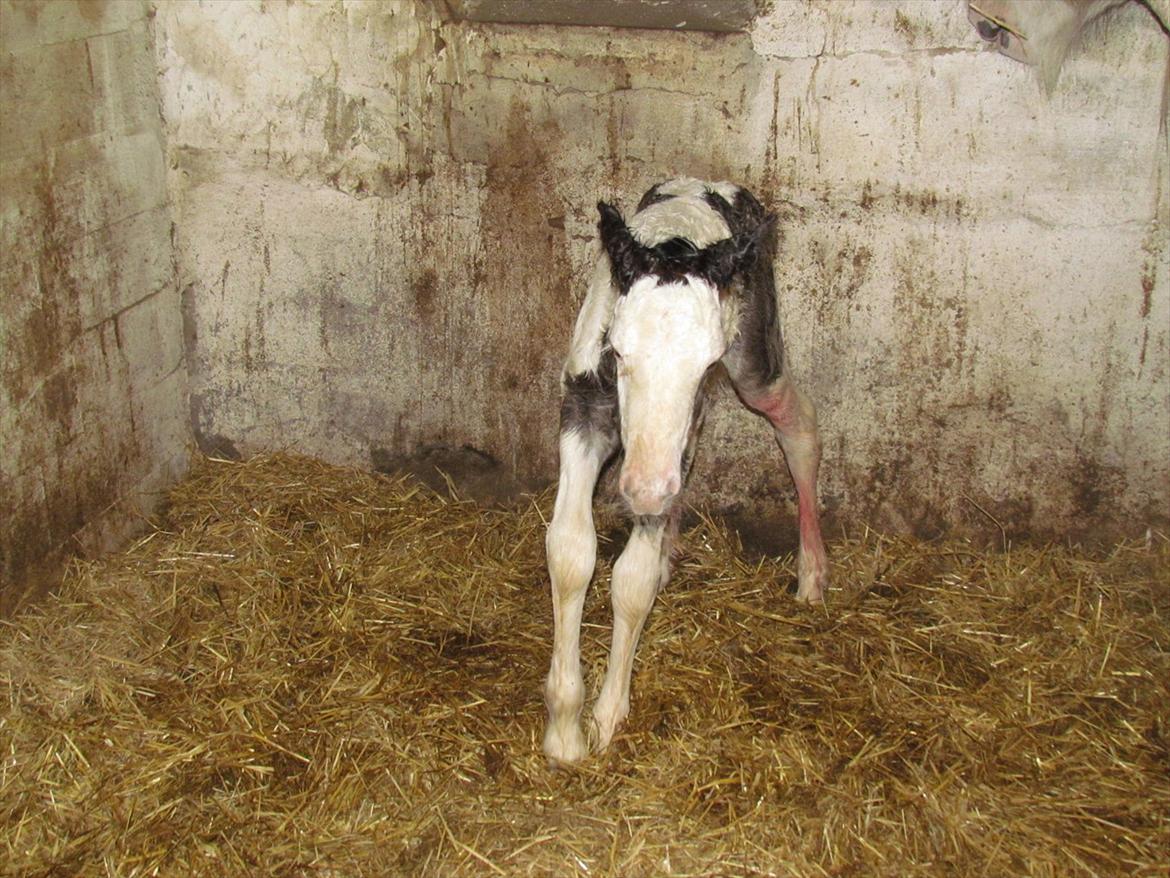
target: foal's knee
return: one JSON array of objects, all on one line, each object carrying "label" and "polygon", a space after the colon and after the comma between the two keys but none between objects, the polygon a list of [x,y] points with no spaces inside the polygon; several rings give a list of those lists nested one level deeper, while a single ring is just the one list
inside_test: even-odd
[{"label": "foal's knee", "polygon": [[581,522],[554,518],[548,529],[546,537],[546,552],[553,589],[561,596],[566,598],[588,586],[596,561],[596,535],[591,526]]},{"label": "foal's knee", "polygon": [[611,599],[615,614],[627,619],[640,619],[645,617],[653,604],[657,591],[667,571],[660,546],[649,540],[639,540],[633,538],[614,566]]}]

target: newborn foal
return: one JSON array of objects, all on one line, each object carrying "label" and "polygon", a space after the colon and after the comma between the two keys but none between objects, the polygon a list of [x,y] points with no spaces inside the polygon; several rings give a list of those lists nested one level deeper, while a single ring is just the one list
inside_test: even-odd
[{"label": "newborn foal", "polygon": [[602,250],[577,320],[563,376],[558,494],[546,541],[554,611],[554,648],[545,691],[549,717],[543,748],[553,762],[571,763],[583,759],[588,749],[578,721],[585,696],[579,658],[579,632],[583,603],[597,558],[591,499],[602,467],[620,448],[625,450],[618,486],[634,517],[633,531],[612,572],[613,637],[607,673],[593,713],[598,751],[606,748],[628,711],[632,660],[639,635],[657,592],[669,579],[669,542],[678,522],[674,502],[685,480],[701,423],[709,370],[721,360],[742,402],[770,420],[797,488],[800,543],[797,598],[820,603],[826,584],[827,564],[815,505],[820,449],[814,406],[786,377],[771,261],[770,233],[773,220],[750,193],[732,184],[680,179],[657,185],[644,195],[628,225],[614,206],[599,203]]}]

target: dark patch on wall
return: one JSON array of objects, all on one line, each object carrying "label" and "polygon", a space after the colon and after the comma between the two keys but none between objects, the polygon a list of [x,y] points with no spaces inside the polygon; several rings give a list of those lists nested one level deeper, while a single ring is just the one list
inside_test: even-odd
[{"label": "dark patch on wall", "polygon": [[100,23],[104,15],[105,11],[106,0],[76,0],[78,12],[81,18],[89,23],[94,24]]},{"label": "dark patch on wall", "polygon": [[408,453],[418,441],[447,448],[476,448],[499,459],[490,479],[504,486],[503,494],[512,494],[511,482],[524,486],[551,479],[556,467],[556,442],[560,363],[566,352],[581,290],[573,290],[566,227],[567,206],[555,195],[566,171],[554,159],[563,154],[557,122],[517,100],[500,108],[501,125],[475,131],[485,139],[468,147],[488,157],[478,225],[474,232],[450,220],[446,181],[420,191],[412,212],[412,226],[418,230],[417,257],[402,284],[400,306],[386,320],[413,325],[413,338],[401,339],[407,350],[417,344],[417,372],[408,406],[389,435],[372,443],[374,466],[382,469],[402,464],[395,455]]},{"label": "dark patch on wall", "polygon": [[201,453],[208,457],[225,460],[238,461],[244,458],[233,441],[226,437],[218,434],[209,435],[201,433],[196,436],[197,446]]},{"label": "dark patch on wall", "polygon": [[376,472],[391,475],[409,474],[440,494],[447,494],[449,489],[448,478],[459,496],[487,505],[508,505],[516,501],[522,492],[533,489],[535,485],[520,479],[492,455],[469,445],[458,447],[442,444],[422,445],[412,453],[398,454],[384,448],[371,449],[371,465]]},{"label": "dark patch on wall", "polygon": [[[467,366],[482,373],[484,363],[509,364],[497,381],[471,376],[471,387],[483,383],[483,407],[494,424],[476,445],[508,449],[521,480],[551,478],[555,472],[560,366],[567,351],[580,290],[575,290],[564,223],[549,220],[565,216],[568,207],[556,197],[557,181],[567,172],[553,158],[561,154],[562,133],[554,119],[542,117],[537,110],[514,100],[501,141],[490,144],[481,227],[481,244],[476,256],[478,271],[473,293],[485,325],[481,329],[460,316],[452,343],[466,350],[466,336],[482,338]],[[499,420],[493,413],[507,411],[507,417]]]},{"label": "dark patch on wall", "polygon": [[868,247],[843,239],[835,249],[830,241],[820,240],[813,242],[808,260],[816,266],[819,277],[818,289],[816,293],[816,307],[818,318],[823,325],[832,325],[842,319],[836,315],[843,312],[845,320],[850,320],[850,312],[863,297],[859,295],[869,276],[874,253]]},{"label": "dark patch on wall", "polygon": [[876,208],[880,209],[885,208],[904,215],[917,215],[941,220],[945,219],[960,221],[968,217],[968,207],[962,197],[954,196],[929,189],[903,189],[900,184],[895,184],[892,189],[879,189],[873,181],[867,180],[863,185],[862,192],[858,204],[863,211],[870,212]]},{"label": "dark patch on wall", "polygon": [[1149,317],[1151,309],[1152,294],[1155,287],[1157,263],[1153,259],[1149,259],[1143,264],[1141,277],[1142,299],[1138,315],[1144,319]]},{"label": "dark patch on wall", "polygon": [[212,417],[208,404],[206,393],[193,391],[190,395],[190,426],[197,449],[206,456],[230,460],[239,460],[243,457],[233,440],[211,429]]},{"label": "dark patch on wall", "polygon": [[[17,405],[23,404],[33,392],[59,365],[61,358],[81,331],[80,304],[81,292],[71,270],[69,244],[73,236],[65,218],[70,215],[68,208],[58,210],[56,186],[52,170],[47,160],[40,165],[32,188],[38,202],[38,226],[28,229],[34,237],[36,250],[30,277],[27,273],[22,284],[24,295],[15,295],[4,303],[8,327],[7,350],[0,372],[6,388]],[[22,299],[32,306],[21,310]]]},{"label": "dark patch on wall", "polygon": [[77,388],[79,383],[77,368],[67,364],[47,378],[41,388],[44,404],[44,410],[47,415],[58,427],[56,440],[60,445],[68,441],[73,430],[74,412],[78,404]]},{"label": "dark patch on wall", "polygon": [[5,584],[0,590],[0,618],[9,618],[25,598],[47,594],[59,583],[60,569],[66,555],[65,545],[53,543],[45,508],[24,509],[18,514],[7,516],[10,520],[0,528],[0,582]]},{"label": "dark patch on wall", "polygon": [[[770,510],[749,510],[741,508],[731,508],[722,513],[723,520],[733,528],[739,537],[744,556],[750,560],[795,554],[799,547],[799,530],[794,512],[790,511],[787,504],[776,498],[772,504],[774,508]],[[699,524],[699,519],[692,512],[684,513],[683,526],[687,527]]]},{"label": "dark patch on wall", "polygon": [[438,298],[438,279],[436,271],[432,268],[426,268],[412,279],[410,288],[416,312],[423,323],[428,325],[432,324],[439,306]]},{"label": "dark patch on wall", "polygon": [[[35,171],[35,177],[19,182],[35,197],[36,209],[18,227],[31,255],[20,266],[17,280],[0,301],[7,333],[3,360],[0,364],[0,395],[16,411],[16,442],[25,458],[5,461],[4,498],[0,498],[0,615],[8,614],[24,594],[38,594],[51,584],[76,532],[95,516],[101,515],[117,495],[120,473],[117,460],[99,437],[89,436],[84,443],[75,443],[80,392],[90,381],[76,354],[82,333],[81,312],[82,287],[75,276],[87,267],[75,265],[71,247],[79,236],[74,210],[63,193],[50,160],[45,157]],[[100,166],[90,172],[100,176]]]},{"label": "dark patch on wall", "polygon": [[[180,306],[183,341],[183,357],[189,368],[199,363],[198,357],[199,319],[196,298],[197,294],[195,284],[188,284],[180,291]],[[189,422],[196,445],[204,454],[208,454],[203,425],[205,414],[204,395],[193,387],[188,402]]]},{"label": "dark patch on wall", "polygon": [[[89,527],[113,514],[112,507],[125,489],[127,479],[142,453],[133,435],[112,433],[105,425],[99,425],[87,445],[59,449],[54,459],[48,462],[43,495],[34,502],[25,502],[0,519],[0,600],[0,617],[8,616],[24,600],[41,596],[57,585],[61,566],[66,558],[80,550],[111,548],[101,542],[93,545],[82,535]],[[129,530],[124,523],[114,523],[115,529]]]},{"label": "dark patch on wall", "polygon": [[338,71],[335,63],[334,68],[335,83],[327,88],[325,99],[325,116],[323,124],[323,136],[330,152],[336,154],[342,153],[349,149],[351,142],[358,135],[366,102],[365,98],[352,98],[344,94],[336,84]]},{"label": "dark patch on wall", "polygon": [[899,9],[895,14],[894,26],[894,30],[912,42],[916,34],[916,29],[906,14]]},{"label": "dark patch on wall", "polygon": [[859,202],[862,209],[866,211],[870,211],[875,203],[875,199],[872,192],[871,182],[867,180],[864,185],[861,197]]},{"label": "dark patch on wall", "polygon": [[1109,496],[1112,496],[1117,487],[1104,467],[1095,459],[1078,450],[1075,460],[1068,469],[1068,480],[1074,511],[1079,515],[1091,516],[1097,513]]}]

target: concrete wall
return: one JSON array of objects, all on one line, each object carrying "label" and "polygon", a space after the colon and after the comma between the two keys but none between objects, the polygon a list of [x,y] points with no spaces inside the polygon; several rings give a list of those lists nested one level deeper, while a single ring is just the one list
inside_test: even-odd
[{"label": "concrete wall", "polygon": [[[1088,35],[1050,99],[1027,69],[981,48],[961,3],[776,2],[745,35],[445,22],[427,2],[186,2],[123,0],[0,1],[0,275],[0,614],[69,550],[98,551],[122,539],[186,464],[186,441],[225,455],[286,446],[358,466],[391,467],[418,450],[477,449],[524,485],[544,485],[555,473],[557,374],[594,250],[594,203],[600,195],[630,205],[651,182],[680,173],[743,181],[783,215],[785,239],[777,269],[793,370],[820,405],[826,442],[823,500],[835,521],[931,533],[943,528],[1044,533],[1135,533],[1170,520],[1170,202],[1167,141],[1157,126],[1167,67],[1167,38],[1136,3]],[[694,492],[780,541],[793,530],[778,511],[792,493],[767,431],[722,389],[694,475]]]},{"label": "concrete wall", "polygon": [[[426,3],[160,4],[159,44],[185,323],[192,352],[193,424],[203,448],[233,453],[286,445],[350,464],[377,465],[423,446],[475,446],[532,484],[554,475],[557,372],[590,259],[596,197],[617,197],[627,206],[653,181],[680,173],[743,180],[783,214],[785,242],[777,269],[793,369],[820,405],[826,441],[824,504],[838,519],[930,533],[946,525],[1063,533],[1100,525],[1135,533],[1170,516],[1170,408],[1166,140],[1157,133],[1167,41],[1140,6],[1126,8],[1088,37],[1048,100],[1028,69],[982,49],[960,3],[778,3],[745,35],[442,23]],[[767,431],[725,393],[709,425],[694,484],[723,509],[757,519],[791,493]]]},{"label": "concrete wall", "polygon": [[50,575],[66,552],[105,550],[129,533],[185,464],[188,421],[177,290],[175,286],[161,124],[148,6],[141,2],[11,2],[0,5],[0,347],[0,616]]},{"label": "concrete wall", "polygon": [[[160,3],[159,44],[185,322],[192,350],[193,426],[203,447],[233,453],[282,445],[369,467],[424,446],[474,446],[533,484],[554,475],[558,370],[593,251],[594,202],[616,196],[628,208],[651,182],[677,174],[736,179],[752,187],[783,216],[785,241],[777,270],[793,370],[820,406],[825,436],[824,503],[837,520],[930,533],[944,527],[1057,533],[1099,527],[1134,534],[1170,518],[1170,294],[1165,137],[1157,133],[1168,42],[1144,9],[1132,4],[1088,36],[1049,100],[1028,69],[982,48],[961,2],[778,2],[742,35],[443,23],[426,3]],[[790,486],[767,431],[725,393],[708,426],[693,485],[725,510],[758,520],[790,499]]]}]

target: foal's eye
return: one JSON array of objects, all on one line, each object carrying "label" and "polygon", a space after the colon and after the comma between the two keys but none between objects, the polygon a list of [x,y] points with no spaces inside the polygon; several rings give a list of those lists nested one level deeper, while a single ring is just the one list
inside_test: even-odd
[{"label": "foal's eye", "polygon": [[614,350],[615,368],[616,374],[620,377],[627,377],[629,374],[629,368],[625,363],[622,356],[618,351]]}]

